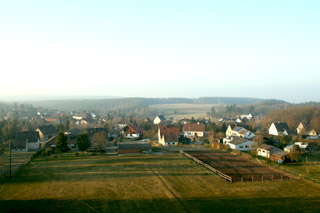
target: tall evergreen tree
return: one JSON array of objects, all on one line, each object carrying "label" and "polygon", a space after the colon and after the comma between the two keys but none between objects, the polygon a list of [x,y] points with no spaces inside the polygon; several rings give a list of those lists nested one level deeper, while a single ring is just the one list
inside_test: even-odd
[{"label": "tall evergreen tree", "polygon": [[80,151],[82,151],[82,153],[87,150],[90,146],[90,143],[89,138],[87,133],[83,133],[79,134],[79,135],[77,139],[77,144]]},{"label": "tall evergreen tree", "polygon": [[57,140],[55,148],[56,151],[61,152],[59,153],[65,152],[69,150],[68,143],[68,138],[63,132],[59,132],[58,137],[57,135]]}]

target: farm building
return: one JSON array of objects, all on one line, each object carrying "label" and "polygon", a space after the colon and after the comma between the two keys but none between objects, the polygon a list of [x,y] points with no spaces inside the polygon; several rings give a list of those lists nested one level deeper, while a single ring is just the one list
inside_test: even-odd
[{"label": "farm building", "polygon": [[244,138],[230,138],[232,139],[224,144],[228,145],[231,149],[242,151],[246,151],[255,150],[257,147],[257,143]]},{"label": "farm building", "polygon": [[286,122],[276,122],[272,123],[269,129],[269,134],[271,135],[280,136],[278,135],[283,135],[288,136],[289,134],[289,128]]},{"label": "farm building", "polygon": [[262,144],[257,150],[257,155],[267,158],[271,160],[276,161],[282,160],[283,161],[285,160],[288,153],[284,152],[284,151],[273,146],[268,145],[266,144]]},{"label": "farm building", "polygon": [[205,135],[205,125],[201,123],[193,123],[191,124],[185,124],[183,127],[184,136],[187,137],[204,137]]},{"label": "farm building", "polygon": [[168,126],[159,126],[158,129],[158,139],[159,143],[163,145],[163,146],[174,145],[178,145],[180,133],[179,127],[178,126],[174,126],[170,125]]},{"label": "farm building", "polygon": [[38,127],[36,131],[40,132],[39,133],[39,136],[41,141],[46,141],[50,138],[58,134],[58,131],[55,126],[51,125],[46,125]]},{"label": "farm building", "polygon": [[29,151],[36,151],[40,149],[40,142],[39,133],[36,131],[23,131],[18,133],[16,138],[15,141],[12,142],[11,150],[14,151],[28,152]]},{"label": "farm building", "polygon": [[144,142],[119,142],[118,145],[118,152],[119,154],[136,153],[141,153],[143,151],[151,151],[152,146],[151,145],[150,143]]}]

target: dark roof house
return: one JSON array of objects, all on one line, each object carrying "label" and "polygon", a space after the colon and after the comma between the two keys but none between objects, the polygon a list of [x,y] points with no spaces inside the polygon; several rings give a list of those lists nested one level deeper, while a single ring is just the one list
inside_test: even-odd
[{"label": "dark roof house", "polygon": [[17,134],[16,138],[12,143],[11,149],[18,151],[22,151],[37,150],[39,147],[39,133],[36,131],[22,131]]},{"label": "dark roof house", "polygon": [[51,125],[46,125],[38,127],[38,130],[44,135],[54,135],[58,133],[58,131],[55,126]]}]

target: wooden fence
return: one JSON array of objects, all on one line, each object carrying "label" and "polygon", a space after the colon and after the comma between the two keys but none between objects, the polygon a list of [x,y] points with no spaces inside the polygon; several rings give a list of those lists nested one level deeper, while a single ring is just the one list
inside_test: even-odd
[{"label": "wooden fence", "polygon": [[185,156],[190,159],[203,166],[209,170],[213,172],[221,177],[226,180],[232,183],[233,181],[231,177],[225,174],[209,165],[198,159],[189,154],[184,152],[181,149],[179,152],[180,154]]}]

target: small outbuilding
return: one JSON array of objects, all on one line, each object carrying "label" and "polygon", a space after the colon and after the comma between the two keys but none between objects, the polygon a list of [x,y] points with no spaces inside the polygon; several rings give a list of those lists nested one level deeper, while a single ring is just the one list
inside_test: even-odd
[{"label": "small outbuilding", "polygon": [[280,161],[278,160],[284,161],[286,160],[288,153],[280,149],[273,146],[268,145],[266,144],[262,144],[257,150],[257,155],[267,158],[273,161]]},{"label": "small outbuilding", "polygon": [[146,142],[119,142],[118,145],[118,154],[122,154],[137,153],[142,153],[142,151],[146,151],[150,152],[152,148],[152,145],[150,143]]}]

